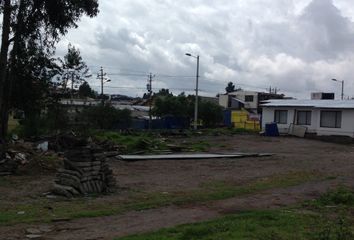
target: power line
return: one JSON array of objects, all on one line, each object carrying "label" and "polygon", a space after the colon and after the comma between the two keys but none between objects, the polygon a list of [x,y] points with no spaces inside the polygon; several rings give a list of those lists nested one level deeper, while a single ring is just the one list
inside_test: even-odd
[{"label": "power line", "polygon": [[[105,86],[105,88],[118,89],[131,89],[146,90],[146,88],[130,86]],[[167,88],[171,90],[186,91],[195,91],[195,89],[193,88]],[[163,88],[164,87],[154,87],[151,89],[155,90],[159,90]],[[212,91],[203,89],[199,89],[204,92],[208,92],[212,93]],[[89,86],[96,87],[100,87],[100,85],[91,85]]]}]

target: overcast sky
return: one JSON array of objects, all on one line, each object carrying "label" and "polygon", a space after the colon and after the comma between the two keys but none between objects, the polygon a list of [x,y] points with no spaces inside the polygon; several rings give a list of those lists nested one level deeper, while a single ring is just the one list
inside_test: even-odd
[{"label": "overcast sky", "polygon": [[[58,55],[64,55],[69,41],[79,48],[84,59],[95,74],[102,65],[112,81],[105,85],[105,92],[137,96],[141,96],[146,90],[147,74],[151,72],[156,75],[153,84],[156,92],[160,88],[168,88],[176,94],[182,91],[191,92],[195,87],[196,59],[185,56],[186,51],[200,56],[200,87],[202,95],[213,96],[224,91],[227,82],[231,81],[246,90],[266,91],[270,86],[276,87],[288,95],[307,99],[312,91],[335,91],[340,98],[340,84],[329,80],[335,78],[345,81],[345,96],[354,97],[354,1],[350,0],[192,0],[100,0],[100,14],[95,19],[83,18],[78,29],[71,30],[58,45]],[[92,85],[99,85],[99,80],[91,80]]]}]

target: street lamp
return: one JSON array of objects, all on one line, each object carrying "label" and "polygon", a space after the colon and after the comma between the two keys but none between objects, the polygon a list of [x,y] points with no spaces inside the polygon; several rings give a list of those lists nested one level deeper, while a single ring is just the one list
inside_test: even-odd
[{"label": "street lamp", "polygon": [[195,56],[189,53],[187,53],[184,55],[198,59],[197,60],[197,64],[196,81],[196,87],[195,91],[196,93],[195,102],[194,119],[194,130],[197,130],[198,114],[198,89],[199,73],[199,55]]},{"label": "street lamp", "polygon": [[343,101],[344,97],[344,80],[331,79],[333,80],[331,81],[340,82],[342,85],[341,98]]},{"label": "street lamp", "polygon": [[101,94],[103,98],[103,93],[104,95],[103,90],[103,85],[108,82],[112,82],[110,81],[112,80],[108,79],[104,81],[102,78],[101,83]]}]

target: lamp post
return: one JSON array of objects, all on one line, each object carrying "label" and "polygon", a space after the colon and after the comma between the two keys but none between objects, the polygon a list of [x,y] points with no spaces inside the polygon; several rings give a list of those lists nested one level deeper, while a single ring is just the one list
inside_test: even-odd
[{"label": "lamp post", "polygon": [[192,57],[197,59],[197,63],[196,80],[196,88],[195,90],[196,94],[195,101],[194,118],[194,130],[197,130],[198,114],[198,90],[199,74],[199,59],[200,59],[199,55],[195,56],[189,53],[186,53],[186,56]]},{"label": "lamp post", "polygon": [[345,99],[344,98],[344,80],[331,79],[333,80],[331,81],[340,82],[342,86],[341,95],[341,100]]},{"label": "lamp post", "polygon": [[104,94],[103,89],[103,85],[108,82],[112,82],[110,81],[112,80],[108,79],[105,81],[101,80],[101,96],[103,97]]}]

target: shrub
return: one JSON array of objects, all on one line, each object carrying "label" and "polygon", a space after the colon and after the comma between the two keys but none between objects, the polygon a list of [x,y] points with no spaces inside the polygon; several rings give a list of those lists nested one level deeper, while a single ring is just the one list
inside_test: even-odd
[{"label": "shrub", "polygon": [[117,129],[128,128],[130,125],[132,120],[130,111],[125,109],[121,110],[116,109],[108,103],[103,105],[95,106],[91,106],[85,109],[81,114],[81,119],[85,122],[91,127],[97,129]]}]

